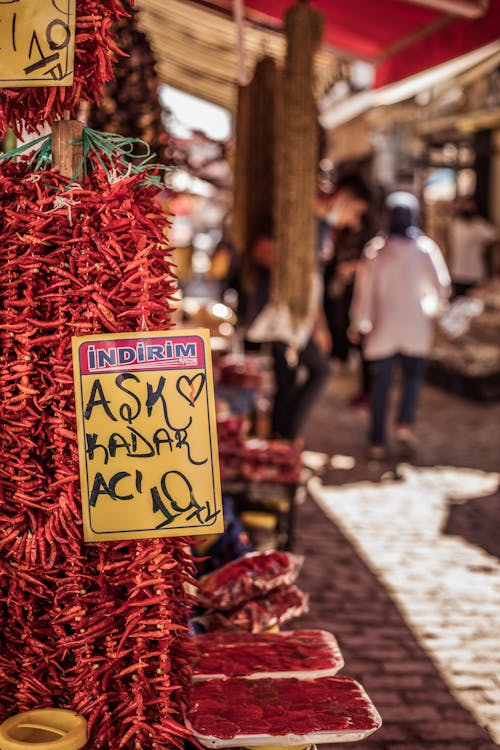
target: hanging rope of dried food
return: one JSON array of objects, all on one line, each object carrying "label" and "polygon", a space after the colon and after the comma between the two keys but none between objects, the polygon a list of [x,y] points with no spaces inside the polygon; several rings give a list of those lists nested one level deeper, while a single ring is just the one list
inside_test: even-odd
[{"label": "hanging rope of dried food", "polygon": [[[20,711],[49,706],[72,709],[88,718],[89,748],[181,748],[187,733],[179,721],[178,689],[190,681],[190,663],[187,654],[187,619],[191,603],[184,584],[193,583],[194,567],[184,538],[83,544],[71,348],[72,335],[168,328],[172,298],[178,289],[167,240],[168,218],[155,200],[161,175],[147,149],[135,159],[137,141],[87,130],[82,135],[84,158],[74,179],[63,178],[51,165],[51,138],[43,137],[29,145],[32,155],[10,154],[0,162],[0,294],[4,303],[1,311],[0,400],[0,522],[3,530],[0,542],[0,721]],[[112,77],[112,55],[116,52],[110,23],[124,13],[116,0],[77,0],[74,87],[1,90],[0,95],[0,131],[34,132],[43,124],[76,114],[82,99],[100,99],[104,82]]]},{"label": "hanging rope of dried food", "polygon": [[305,3],[297,3],[286,14],[287,54],[282,91],[282,101],[278,142],[279,150],[277,178],[278,191],[277,204],[277,264],[273,284],[277,299],[288,304],[293,317],[299,321],[308,313],[315,248],[315,222],[313,208],[315,194],[318,150],[318,126],[313,91],[313,57],[321,36],[322,26],[322,17]]},{"label": "hanging rope of dried food", "polygon": [[40,127],[67,116],[76,117],[82,101],[99,102],[102,96],[104,85],[113,78],[113,70],[112,66],[115,56],[124,54],[116,45],[113,29],[113,21],[125,16],[126,12],[119,0],[76,0],[74,79],[73,86],[10,88],[0,89],[0,138],[4,137],[10,126],[19,138],[25,133],[33,133],[40,132]]}]

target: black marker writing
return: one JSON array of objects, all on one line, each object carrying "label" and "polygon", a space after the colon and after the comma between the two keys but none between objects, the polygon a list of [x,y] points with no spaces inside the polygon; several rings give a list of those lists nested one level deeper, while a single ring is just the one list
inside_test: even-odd
[{"label": "black marker writing", "polygon": [[118,491],[118,484],[131,475],[127,472],[119,472],[112,476],[107,483],[101,472],[97,472],[95,476],[89,499],[89,505],[94,508],[100,495],[104,495],[109,497],[114,500],[128,501],[134,498],[133,492],[125,495],[120,495]]},{"label": "black marker writing", "polygon": [[139,398],[134,392],[123,385],[124,381],[131,379],[136,382],[140,382],[140,380],[134,373],[125,373],[118,376],[115,380],[117,387],[131,397],[135,404],[135,411],[130,404],[125,403],[120,406],[120,415],[121,419],[128,422],[129,424],[138,417],[141,411],[141,403]]},{"label": "black marker writing", "polygon": [[97,406],[102,406],[106,414],[111,420],[116,422],[117,420],[109,407],[111,401],[106,398],[103,388],[99,380],[97,379],[92,383],[91,393],[84,413],[84,417],[87,421],[92,417],[93,411]]},{"label": "black marker writing", "polygon": [[[149,490],[153,513],[160,513],[164,519],[156,525],[156,529],[165,528],[184,515],[186,523],[196,517],[199,525],[211,525],[222,511],[213,509],[209,500],[200,503],[195,496],[192,485],[188,479],[182,472],[175,470],[164,472],[160,479],[159,486],[151,486]],[[110,498],[110,500],[127,502],[137,497],[133,492],[128,492],[134,485],[137,493],[142,494],[143,482],[143,473],[137,470],[134,476],[128,472],[117,472],[107,482],[101,472],[97,472],[94,478],[89,500],[89,505],[95,508],[101,496]]]}]

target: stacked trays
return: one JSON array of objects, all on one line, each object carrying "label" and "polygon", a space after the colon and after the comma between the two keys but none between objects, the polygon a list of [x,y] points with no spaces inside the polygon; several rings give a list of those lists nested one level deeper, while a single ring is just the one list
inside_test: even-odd
[{"label": "stacked trays", "polygon": [[193,683],[185,696],[184,717],[186,725],[198,742],[208,748],[279,746],[303,746],[312,744],[345,742],[362,740],[381,727],[381,718],[361,685],[349,677],[336,676],[344,662],[336,640],[332,634],[319,630],[298,630],[261,634],[220,632],[194,636]]},{"label": "stacked trays", "polygon": [[381,726],[381,719],[362,686],[351,678],[335,676],[310,679],[264,677],[257,679],[236,678],[201,680],[193,683],[189,692],[189,707],[185,711],[186,726],[201,744],[210,748],[306,745],[363,740]]}]

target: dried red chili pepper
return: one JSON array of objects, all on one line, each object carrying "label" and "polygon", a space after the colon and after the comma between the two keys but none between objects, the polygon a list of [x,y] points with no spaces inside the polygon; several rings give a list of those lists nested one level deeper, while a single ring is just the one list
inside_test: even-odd
[{"label": "dried red chili pepper", "polygon": [[[36,181],[25,175],[26,161],[0,165],[0,279],[2,343],[0,366],[0,453],[0,523],[6,532],[0,541],[0,631],[3,637],[0,664],[0,721],[19,711],[52,704],[83,713],[89,719],[92,749],[116,747],[119,737],[125,748],[181,745],[187,731],[179,724],[178,691],[190,678],[186,625],[191,599],[182,585],[194,580],[194,565],[182,538],[83,545],[72,381],[71,336],[102,332],[104,324],[88,303],[93,299],[113,331],[169,328],[169,298],[176,285],[165,244],[166,217],[154,203],[156,188],[142,184],[140,175],[110,184],[100,167],[86,179],[83,189],[71,191],[78,204],[70,222],[67,210],[52,211],[57,188],[65,188],[69,182],[52,170],[38,171]],[[137,283],[137,238],[145,235],[140,254],[145,284]],[[108,9],[116,4],[108,0],[99,4]],[[89,31],[95,21],[86,20]]]},{"label": "dried red chili pepper", "polygon": [[112,30],[112,22],[127,15],[120,0],[76,0],[74,79],[74,86],[0,89],[0,138],[4,137],[8,127],[12,128],[19,138],[24,128],[26,132],[37,132],[45,122],[51,123],[64,117],[66,112],[76,117],[82,100],[98,103],[102,97],[104,85],[114,77],[112,67],[113,58],[123,54],[115,44],[115,36]]}]

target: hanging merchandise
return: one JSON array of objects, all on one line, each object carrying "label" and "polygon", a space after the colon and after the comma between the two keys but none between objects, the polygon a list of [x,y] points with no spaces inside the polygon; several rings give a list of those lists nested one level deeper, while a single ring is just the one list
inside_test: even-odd
[{"label": "hanging merchandise", "polygon": [[[89,108],[87,122],[93,129],[139,138],[149,144],[161,163],[166,162],[165,147],[169,139],[162,121],[162,110],[157,93],[160,83],[155,70],[155,58],[147,37],[138,27],[138,11],[136,10],[121,18],[115,26],[117,37],[117,44],[124,54],[117,58],[114,68],[114,77],[105,87],[101,106],[94,105]],[[130,9],[130,0],[123,0],[124,8]]]},{"label": "hanging merchandise", "polygon": [[[166,331],[177,287],[166,236],[168,221],[158,199],[162,173],[153,163],[148,147],[136,159],[134,139],[99,133],[65,118],[77,114],[83,100],[99,102],[104,84],[112,78],[112,55],[121,53],[113,42],[112,23],[126,14],[118,0],[76,0],[74,74],[73,86],[61,86],[50,77],[48,86],[0,89],[0,133],[10,127],[19,136],[52,124],[52,133],[3,156],[0,165],[1,258],[0,292],[2,296],[1,419],[0,517],[3,530],[0,547],[0,721],[12,717],[16,725],[21,712],[42,709],[70,710],[87,722],[88,748],[167,748],[180,745],[189,734],[179,721],[178,688],[191,682],[187,627],[191,601],[187,584],[193,584],[195,571],[187,537],[140,539],[84,544],[83,537],[71,347],[72,338]],[[60,24],[48,36],[56,47],[61,45]],[[26,16],[16,33],[30,34],[30,18]],[[20,22],[16,8],[4,3],[4,11]]]},{"label": "hanging merchandise", "polygon": [[[98,103],[101,98],[104,84],[113,78],[113,56],[123,54],[115,44],[112,23],[126,14],[119,0],[76,0],[76,19],[75,14],[75,0],[61,0],[57,2],[45,0],[19,0],[15,3],[0,3],[0,15],[1,27],[10,29],[8,56],[3,49],[0,70],[0,137],[4,137],[9,125],[20,138],[24,131],[28,133],[38,132],[42,126],[67,116],[77,116],[82,100]],[[69,52],[74,42],[74,68],[70,65]],[[11,59],[17,68],[12,72],[7,66],[6,59]],[[21,75],[30,77],[30,82],[17,80]]]},{"label": "hanging merchandise", "polygon": [[83,544],[71,348],[72,336],[168,329],[171,300],[177,289],[166,239],[167,217],[155,201],[161,181],[148,153],[135,160],[132,140],[84,129],[80,145],[82,153],[68,172],[72,159],[60,158],[61,173],[51,166],[51,152],[58,159],[73,148],[60,137],[63,113],[76,113],[82,98],[99,100],[103,83],[112,77],[110,22],[124,13],[117,2],[76,1],[75,80],[73,87],[8,89],[0,92],[0,129],[33,132],[47,122],[54,123],[54,137],[43,137],[27,146],[36,152],[19,158],[20,150],[4,156],[0,169],[2,331],[0,448],[2,452],[0,512],[4,533],[0,542],[0,629],[2,641],[0,660],[0,716],[2,720],[28,710],[54,707],[75,712],[86,720],[91,748],[149,748],[179,745],[188,734],[179,721],[176,689],[191,679],[186,644],[190,600],[185,584],[194,581],[194,566],[184,537]]},{"label": "hanging merchandise", "polygon": [[272,58],[266,57],[258,61],[252,80],[246,85],[240,85],[238,89],[238,104],[235,124],[237,148],[235,153],[234,174],[234,218],[231,229],[237,251],[242,254],[245,271],[244,284],[251,284],[256,279],[247,279],[248,275],[256,272],[252,268],[251,250],[255,242],[260,236],[275,233],[274,210],[276,186],[276,159],[279,97],[277,93],[281,84],[281,74]]},{"label": "hanging merchandise", "polygon": [[0,630],[3,639],[0,660],[0,720],[31,708],[54,707],[73,710],[87,719],[91,747],[165,747],[178,744],[187,731],[177,722],[176,687],[189,681],[189,664],[185,651],[187,614],[191,602],[184,585],[193,580],[194,567],[184,539],[155,539],[83,545],[71,352],[71,336],[169,328],[170,300],[177,288],[164,235],[169,222],[155,200],[158,189],[147,176],[148,166],[135,172],[120,167],[123,152],[117,153],[114,167],[104,151],[88,151],[87,174],[79,184],[61,176],[44,162],[48,151],[44,142],[37,156],[5,161],[0,167],[1,255],[0,292],[5,304],[2,312],[1,409],[2,496],[0,510],[3,533],[0,543]]},{"label": "hanging merchandise", "polygon": [[273,281],[277,301],[287,304],[293,323],[306,319],[311,292],[311,276],[315,262],[315,221],[312,207],[316,190],[316,175],[318,152],[318,136],[317,115],[313,92],[313,57],[321,37],[324,17],[306,3],[298,2],[287,11],[285,18],[287,41],[287,52],[285,68],[283,75],[282,102],[280,109],[277,209],[277,265]]}]

